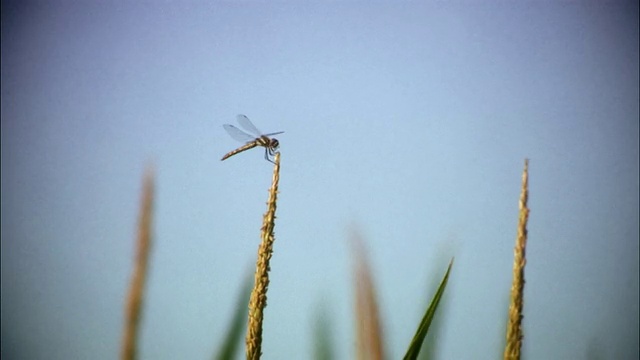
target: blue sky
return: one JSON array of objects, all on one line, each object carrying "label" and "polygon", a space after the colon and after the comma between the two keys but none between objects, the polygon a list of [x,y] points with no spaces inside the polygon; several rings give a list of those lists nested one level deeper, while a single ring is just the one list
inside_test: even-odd
[{"label": "blue sky", "polygon": [[154,242],[141,337],[142,359],[208,359],[221,340],[245,274],[252,271],[272,168],[257,149],[220,162],[220,157],[239,145],[221,127],[244,113],[264,132],[281,131],[282,169],[269,300],[265,315],[263,351],[265,359],[306,358],[312,351],[312,324],[321,307],[327,310],[340,359],[355,355],[349,227],[356,226],[366,239],[378,291],[389,358],[401,357],[451,256],[456,259],[447,290],[438,350],[441,359],[493,359],[500,356],[504,336],[523,159],[530,158],[530,224],[525,296],[525,357],[533,359],[573,359],[596,353],[605,358],[637,358],[639,314],[638,151],[639,96],[638,3],[480,3],[324,4],[74,2],[2,3],[1,172],[2,355],[17,359],[111,359],[118,355],[123,318],[123,302],[131,270],[142,175],[147,164],[154,164],[157,175]]}]

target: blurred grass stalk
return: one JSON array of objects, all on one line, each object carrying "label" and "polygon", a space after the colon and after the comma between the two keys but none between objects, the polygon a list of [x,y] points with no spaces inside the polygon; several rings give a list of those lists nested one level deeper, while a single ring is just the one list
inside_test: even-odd
[{"label": "blurred grass stalk", "polygon": [[521,194],[519,202],[519,219],[516,243],[514,253],[513,280],[511,290],[511,298],[509,310],[509,318],[507,328],[506,345],[504,353],[504,360],[510,360],[520,359],[523,335],[522,330],[523,308],[523,293],[525,281],[524,276],[524,270],[526,263],[526,256],[525,252],[527,239],[527,224],[529,213],[527,206],[528,196],[528,159],[525,159],[524,169],[522,177],[522,185]]},{"label": "blurred grass stalk", "polygon": [[280,163],[280,153],[275,153],[274,164],[274,169],[272,182],[267,203],[267,211],[263,218],[263,224],[261,230],[261,243],[259,247],[255,275],[255,281],[249,304],[248,326],[246,338],[246,359],[259,359],[261,354],[262,328],[264,309],[266,307],[267,293],[269,282],[268,270],[270,270],[269,265],[273,250],[274,237],[273,232],[275,225],[275,217],[279,177]]},{"label": "blurred grass stalk", "polygon": [[357,359],[368,360],[380,360],[384,358],[383,338],[381,322],[376,297],[375,287],[373,283],[373,276],[369,265],[362,238],[354,229],[351,235],[355,261],[355,299],[356,321]]},{"label": "blurred grass stalk", "polygon": [[152,169],[147,169],[143,182],[143,194],[139,217],[138,230],[138,234],[136,246],[136,257],[128,295],[126,302],[125,317],[125,327],[122,340],[121,357],[122,360],[132,360],[136,358],[137,352],[137,340],[146,280],[149,254],[151,246],[151,231],[152,215],[154,195],[154,173]]}]

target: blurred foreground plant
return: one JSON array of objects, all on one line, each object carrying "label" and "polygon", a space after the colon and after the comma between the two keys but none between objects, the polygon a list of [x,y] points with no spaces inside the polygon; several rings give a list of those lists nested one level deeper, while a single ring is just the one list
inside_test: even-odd
[{"label": "blurred foreground plant", "polygon": [[142,309],[148,264],[149,253],[151,246],[151,233],[152,215],[154,196],[154,174],[152,170],[148,169],[145,175],[143,186],[143,193],[139,218],[134,269],[131,280],[128,296],[126,303],[125,320],[125,328],[123,334],[121,353],[121,360],[132,360],[136,358],[137,352],[137,344],[138,332]]},{"label": "blurred foreground plant", "polygon": [[[357,359],[385,359],[383,344],[384,340],[373,280],[373,278],[364,249],[362,238],[357,233],[353,231],[352,239],[355,261],[355,298],[357,351]],[[445,290],[453,263],[452,259],[442,280],[423,317],[410,344],[403,359],[417,359],[423,343]]]},{"label": "blurred foreground plant", "polygon": [[220,360],[235,359],[238,352],[238,348],[244,327],[248,309],[247,305],[252,287],[250,276],[246,276],[243,282],[240,293],[235,303],[236,305],[233,317],[219,351],[214,355],[213,359]]}]

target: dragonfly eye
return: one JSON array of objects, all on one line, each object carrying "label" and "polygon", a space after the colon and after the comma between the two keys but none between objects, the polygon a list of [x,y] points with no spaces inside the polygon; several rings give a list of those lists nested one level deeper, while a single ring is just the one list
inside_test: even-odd
[{"label": "dragonfly eye", "polygon": [[271,146],[273,149],[277,149],[279,146],[279,141],[276,139],[272,139],[271,144]]}]

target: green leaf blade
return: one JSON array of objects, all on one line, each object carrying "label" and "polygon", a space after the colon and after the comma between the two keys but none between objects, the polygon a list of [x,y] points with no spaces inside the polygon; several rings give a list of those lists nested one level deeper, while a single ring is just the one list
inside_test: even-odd
[{"label": "green leaf blade", "polygon": [[423,343],[435,314],[437,307],[443,295],[453,263],[453,259],[452,259],[442,280],[425,314],[424,315],[416,332],[403,359],[408,360],[416,360],[419,354]]}]

